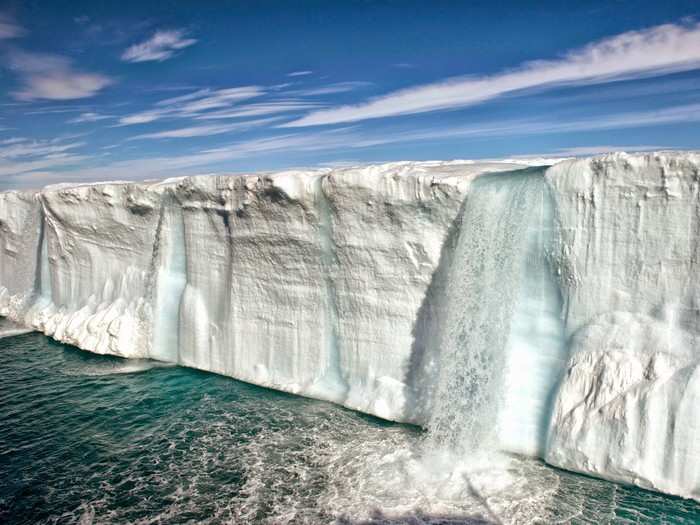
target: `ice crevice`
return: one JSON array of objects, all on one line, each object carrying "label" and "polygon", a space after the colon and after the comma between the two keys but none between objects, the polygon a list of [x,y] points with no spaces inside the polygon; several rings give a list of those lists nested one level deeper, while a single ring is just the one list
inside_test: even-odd
[{"label": "ice crevice", "polygon": [[165,361],[218,373],[260,385],[333,402],[380,417],[425,426],[435,447],[444,446],[465,457],[483,447],[541,457],[558,467],[700,500],[700,210],[697,153],[613,154],[562,162],[547,168],[509,162],[402,162],[373,166],[230,176],[195,176],[158,182],[58,185],[35,192],[0,192],[0,316],[91,352]]}]

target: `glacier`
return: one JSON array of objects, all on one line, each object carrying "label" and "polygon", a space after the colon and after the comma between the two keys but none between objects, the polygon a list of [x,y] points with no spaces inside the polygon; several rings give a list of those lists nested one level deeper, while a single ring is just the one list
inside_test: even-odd
[{"label": "glacier", "polygon": [[700,500],[700,285],[700,154],[661,152],[611,155],[562,161],[548,167],[520,161],[401,162],[372,166],[224,176],[194,176],[158,181],[55,185],[35,192],[0,192],[0,316],[88,351],[131,358],[149,358],[214,372],[259,385],[329,401],[382,418],[425,426],[434,446],[448,446],[467,456],[484,443],[499,450],[540,457],[552,465],[594,476]]}]

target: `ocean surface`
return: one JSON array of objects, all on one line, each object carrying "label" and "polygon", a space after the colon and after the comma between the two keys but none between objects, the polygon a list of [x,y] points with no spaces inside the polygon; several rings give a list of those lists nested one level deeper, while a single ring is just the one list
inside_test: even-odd
[{"label": "ocean surface", "polygon": [[221,376],[157,363],[94,355],[32,333],[0,338],[0,520],[1,524],[48,523],[232,523],[236,524],[331,523],[452,523],[659,523],[700,524],[700,504],[560,471],[534,460],[493,453],[471,458],[457,458],[430,450],[424,433],[414,427],[389,423],[326,403],[263,389]]}]

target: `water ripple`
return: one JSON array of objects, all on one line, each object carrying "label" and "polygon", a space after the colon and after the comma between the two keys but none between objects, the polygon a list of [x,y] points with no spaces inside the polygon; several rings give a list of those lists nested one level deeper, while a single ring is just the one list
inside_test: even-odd
[{"label": "water ripple", "polygon": [[700,509],[696,503],[559,471],[537,461],[507,456],[470,457],[458,462],[426,452],[422,433],[413,427],[388,423],[329,404],[271,391],[215,375],[146,361],[129,361],[86,353],[51,341],[36,333],[0,339],[0,524],[133,523],[263,523],[414,524],[437,523],[699,523]]}]

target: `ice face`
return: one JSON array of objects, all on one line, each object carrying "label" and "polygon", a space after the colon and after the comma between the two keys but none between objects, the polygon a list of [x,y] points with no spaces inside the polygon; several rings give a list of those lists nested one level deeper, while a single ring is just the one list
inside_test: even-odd
[{"label": "ice face", "polygon": [[700,452],[700,430],[697,417],[700,404],[700,365],[697,354],[699,335],[680,330],[667,320],[663,321],[648,316],[626,312],[616,312],[601,316],[576,333],[572,343],[573,356],[569,365],[568,376],[561,389],[552,421],[546,460],[552,464],[571,470],[581,471],[615,481],[631,482],[644,488],[677,494],[700,500],[700,470],[697,463]]},{"label": "ice face", "polygon": [[0,192],[0,315],[9,316],[22,312],[30,305],[39,283],[40,274],[36,274],[39,261],[39,248],[43,239],[43,223],[40,205],[34,194],[21,192]]},{"label": "ice face", "polygon": [[92,352],[161,360],[215,372],[260,385],[330,401],[388,419],[427,425],[436,441],[458,450],[470,439],[497,449],[544,457],[564,468],[698,498],[698,350],[694,341],[700,331],[697,269],[699,237],[698,155],[682,154],[616,155],[562,163],[545,171],[512,164],[459,162],[399,163],[370,167],[239,176],[186,178],[156,183],[120,183],[51,187],[36,193],[0,193],[0,315]]},{"label": "ice face", "polygon": [[44,191],[38,197],[43,209],[44,223],[44,240],[38,246],[42,279],[38,299],[23,317],[24,322],[59,340],[98,353],[119,355],[125,357],[149,357],[152,345],[153,311],[151,299],[153,273],[151,268],[159,216],[158,212],[163,189],[155,185],[105,184]]},{"label": "ice face", "polygon": [[559,229],[556,259],[565,307],[566,332],[573,335],[570,345],[572,357],[552,415],[546,459],[557,466],[698,499],[700,492],[700,426],[700,384],[698,377],[700,354],[697,338],[700,333],[699,298],[700,215],[699,182],[700,155],[694,154],[618,154],[595,158],[557,164],[546,173],[557,202]]}]

